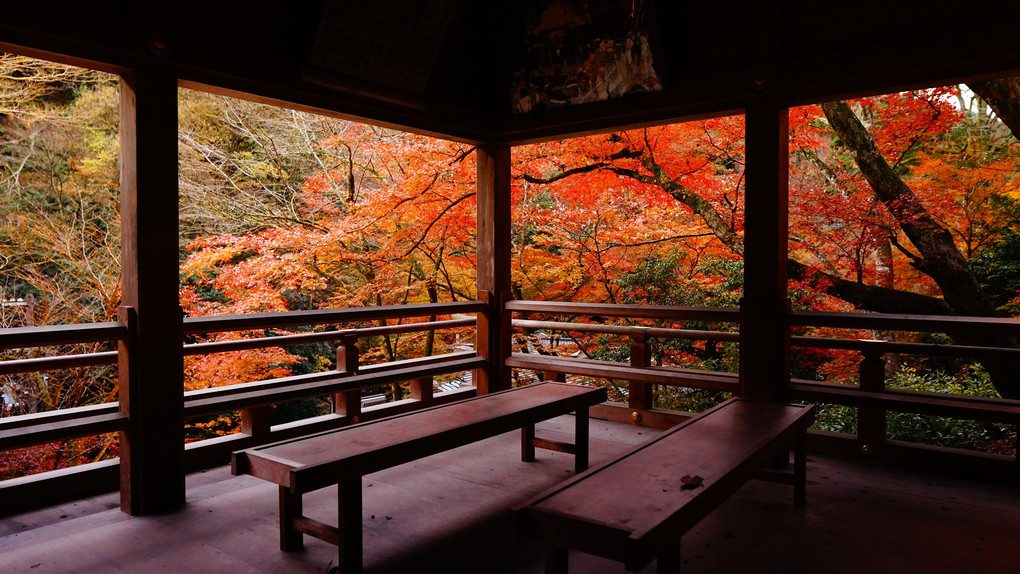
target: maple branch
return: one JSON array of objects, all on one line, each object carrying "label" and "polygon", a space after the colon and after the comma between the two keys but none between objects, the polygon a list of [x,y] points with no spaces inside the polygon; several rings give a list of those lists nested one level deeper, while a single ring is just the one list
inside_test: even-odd
[{"label": "maple branch", "polygon": [[878,200],[885,205],[912,244],[919,250],[920,258],[913,262],[914,266],[934,279],[941,289],[946,300],[958,313],[981,316],[996,316],[995,310],[987,300],[962,255],[956,247],[951,234],[932,215],[883,157],[871,135],[846,103],[839,101],[820,104],[830,125],[850,152]]},{"label": "maple branch", "polygon": [[426,227],[420,238],[413,243],[411,247],[404,252],[401,258],[407,257],[425,241],[430,231],[447,212],[461,202],[477,194],[474,192],[470,192],[452,201],[437,215],[429,223]]},{"label": "maple branch", "polygon": [[276,221],[293,223],[311,230],[327,233],[330,231],[327,227],[310,221],[295,217],[276,215],[263,215],[258,218],[263,221]]},{"label": "maple branch", "polygon": [[636,247],[657,244],[679,239],[693,238],[710,236],[714,236],[715,234],[711,232],[706,232],[704,233],[688,234],[671,236],[658,239],[645,241],[634,243],[607,243],[606,245],[605,252],[612,248],[623,247]]},{"label": "maple branch", "polygon": [[858,308],[877,312],[940,315],[952,314],[952,309],[943,299],[900,290],[859,283],[817,269],[793,259],[788,259],[788,269],[790,278],[811,281],[815,287],[827,294],[852,304]]},{"label": "maple branch", "polygon": [[527,182],[535,184],[549,184],[576,175],[591,172],[610,167],[610,164],[602,162],[596,163],[561,171],[548,177],[540,177],[534,176],[524,173],[520,177]]}]

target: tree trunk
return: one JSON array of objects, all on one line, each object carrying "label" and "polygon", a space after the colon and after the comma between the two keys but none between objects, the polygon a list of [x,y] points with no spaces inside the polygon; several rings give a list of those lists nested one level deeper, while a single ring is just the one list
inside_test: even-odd
[{"label": "tree trunk", "polygon": [[973,91],[994,110],[999,119],[1010,129],[1014,136],[1020,139],[1020,77],[1009,78],[967,83],[967,86]]},{"label": "tree trunk", "polygon": [[[894,216],[904,233],[919,253],[912,264],[935,281],[954,314],[972,316],[998,316],[995,308],[981,290],[965,259],[956,246],[950,233],[935,220],[903,180],[896,174],[880,152],[873,138],[847,104],[841,101],[825,103],[821,106],[833,130],[851,153],[876,196]],[[995,362],[989,361],[984,364],[1001,396],[1005,398],[1020,398],[1020,366],[1007,361]],[[1016,339],[1005,337],[987,337],[951,334],[960,343],[1010,347],[1018,347]]]}]

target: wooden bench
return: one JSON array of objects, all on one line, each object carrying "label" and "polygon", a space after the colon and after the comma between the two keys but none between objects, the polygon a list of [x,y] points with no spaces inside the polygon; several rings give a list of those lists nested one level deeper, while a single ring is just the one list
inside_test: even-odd
[{"label": "wooden bench", "polygon": [[[607,389],[546,382],[495,393],[300,438],[236,452],[232,459],[232,473],[247,473],[280,485],[280,544],[283,551],[297,550],[303,546],[303,534],[309,534],[338,546],[342,573],[351,574],[362,572],[362,477],[367,474],[415,460],[517,429],[522,430],[522,460],[534,461],[536,447],[573,453],[578,474],[588,468],[589,407],[607,400]],[[332,485],[338,485],[339,525],[335,527],[302,516],[302,494]],[[565,444],[535,438],[535,423],[571,412],[575,413],[575,443]]]},{"label": "wooden bench", "polygon": [[[623,562],[627,571],[638,571],[657,558],[657,573],[680,572],[680,537],[752,477],[772,478],[794,484],[794,503],[800,507],[805,501],[805,436],[814,416],[814,406],[790,406],[733,399],[685,422],[615,460],[577,476],[516,508],[520,535],[541,539],[550,545],[546,563],[546,574],[564,574],[568,571],[567,548]],[[790,444],[795,450],[793,472],[777,473],[779,478],[760,475],[763,468],[782,456],[788,464]],[[684,483],[684,476],[702,478],[700,486]]]}]

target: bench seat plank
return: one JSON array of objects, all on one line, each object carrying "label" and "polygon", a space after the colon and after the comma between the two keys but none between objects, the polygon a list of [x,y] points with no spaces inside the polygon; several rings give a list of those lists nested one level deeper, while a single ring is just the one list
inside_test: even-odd
[{"label": "bench seat plank", "polygon": [[[338,545],[344,574],[355,574],[362,571],[361,477],[368,474],[522,428],[522,460],[533,461],[535,447],[551,446],[558,450],[574,452],[575,471],[580,473],[588,467],[588,408],[607,399],[607,389],[600,387],[591,387],[545,382],[482,396],[233,453],[232,470],[234,474],[247,473],[280,485],[281,546],[282,550],[296,550],[302,547],[302,534],[309,534]],[[302,494],[332,485],[338,485],[339,524],[335,528],[302,516]],[[550,444],[534,438],[535,423],[571,412],[575,413],[575,445]]]},{"label": "bench seat plank", "polygon": [[482,396],[313,435],[254,448],[233,454],[234,474],[248,473],[303,493],[336,484],[346,477],[364,475],[471,443],[605,401],[607,389],[547,382]]},{"label": "bench seat plank", "polygon": [[[778,454],[782,453],[802,435],[813,420],[813,408],[763,403],[733,399],[700,416],[683,423],[615,460],[578,476],[543,494],[518,508],[521,532],[551,543],[624,562],[629,570],[638,570],[672,544],[679,544],[679,538]],[[683,489],[681,479],[685,474],[703,477],[702,487]]]}]

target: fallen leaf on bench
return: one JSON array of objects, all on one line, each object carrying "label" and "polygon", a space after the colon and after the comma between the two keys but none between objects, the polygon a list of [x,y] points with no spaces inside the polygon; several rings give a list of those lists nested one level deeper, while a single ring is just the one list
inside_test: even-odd
[{"label": "fallen leaf on bench", "polygon": [[703,481],[703,477],[696,475],[684,475],[681,479],[682,484],[681,489],[694,489],[702,486]]}]

